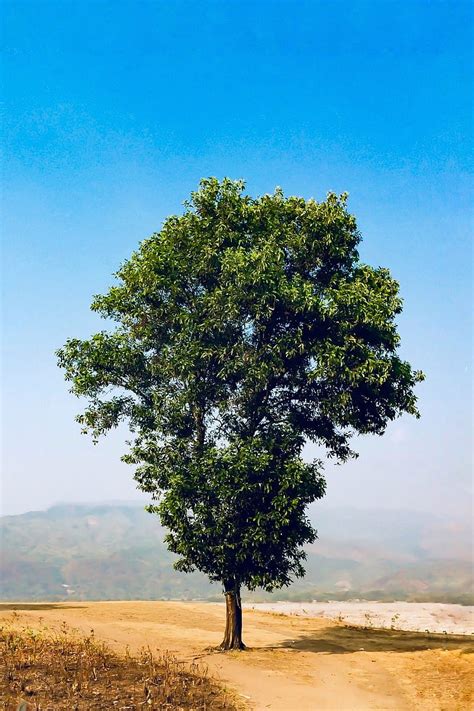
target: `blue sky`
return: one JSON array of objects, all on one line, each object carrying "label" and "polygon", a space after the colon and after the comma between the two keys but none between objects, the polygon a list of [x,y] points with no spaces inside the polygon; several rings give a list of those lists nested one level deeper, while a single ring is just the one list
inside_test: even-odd
[{"label": "blue sky", "polygon": [[92,294],[105,290],[120,262],[170,214],[176,212],[202,176],[245,178],[250,194],[270,192],[279,184],[286,193],[322,199],[328,190],[347,191],[364,238],[360,256],[371,264],[388,266],[400,282],[406,308],[400,320],[403,355],[428,374],[419,391],[422,420],[401,419],[390,427],[385,437],[359,441],[360,460],[340,468],[328,468],[328,504],[420,509],[456,516],[468,513],[471,476],[471,402],[472,64],[472,8],[468,2],[411,1],[255,2],[138,2],[10,2],[3,2],[4,165],[3,224],[3,443],[2,510],[9,514],[44,507],[58,501],[136,498],[131,470],[119,462],[125,433],[119,431],[96,447],[81,435],[73,417],[80,409],[56,368],[54,352],[69,336],[85,336],[102,325],[88,310]]}]

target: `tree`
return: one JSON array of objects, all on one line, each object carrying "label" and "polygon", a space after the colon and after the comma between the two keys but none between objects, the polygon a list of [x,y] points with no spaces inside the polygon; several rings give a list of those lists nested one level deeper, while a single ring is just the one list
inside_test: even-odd
[{"label": "tree", "polygon": [[387,269],[370,267],[359,262],[357,248],[360,238],[354,217],[346,210],[346,195],[329,194],[322,203],[297,197],[285,198],[281,190],[255,199],[245,194],[243,181],[204,179],[181,215],[167,218],[160,232],[145,240],[116,274],[118,282],[104,295],[94,297],[91,309],[115,323],[115,330],[99,332],[88,340],[69,339],[57,356],[74,393],[89,400],[86,409],[77,419],[95,440],[125,420],[133,436],[123,460],[134,465],[138,487],[152,496],[150,510],[158,514],[167,530],[167,547],[180,557],[175,567],[183,571],[199,570],[224,586],[227,614],[223,649],[243,648],[240,588],[272,590],[304,575],[304,544],[317,538],[305,512],[307,505],[325,494],[322,461],[305,462],[301,454],[306,439],[320,445],[340,463],[355,455],[349,444],[353,434],[383,433],[388,422],[405,412],[418,416],[414,387],[424,376],[396,355],[399,342],[395,321],[402,308],[397,285]]}]

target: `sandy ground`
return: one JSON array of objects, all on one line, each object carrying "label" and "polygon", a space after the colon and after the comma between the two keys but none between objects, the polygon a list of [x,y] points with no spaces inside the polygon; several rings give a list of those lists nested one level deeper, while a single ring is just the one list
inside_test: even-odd
[{"label": "sandy ground", "polygon": [[469,635],[474,633],[474,607],[453,604],[396,602],[392,603],[355,601],[343,602],[334,601],[325,603],[312,602],[304,603],[279,602],[268,604],[263,602],[246,606],[250,609],[307,617],[318,617],[341,621],[346,624],[380,628],[391,628],[399,630]]},{"label": "sandy ground", "polygon": [[236,693],[248,709],[283,711],[370,711],[374,709],[464,711],[474,708],[472,638],[401,631],[353,628],[331,619],[284,615],[247,609],[244,618],[245,639],[249,651],[226,653],[209,652],[207,648],[219,643],[223,634],[224,610],[221,604],[173,602],[77,602],[52,604],[0,604],[0,620],[11,619],[14,611],[18,622],[33,627],[43,624],[57,626],[64,622],[88,634],[92,628],[98,637],[120,652],[128,646],[132,652],[148,644],[152,649],[169,650],[182,660],[197,660],[207,665],[211,674]]}]

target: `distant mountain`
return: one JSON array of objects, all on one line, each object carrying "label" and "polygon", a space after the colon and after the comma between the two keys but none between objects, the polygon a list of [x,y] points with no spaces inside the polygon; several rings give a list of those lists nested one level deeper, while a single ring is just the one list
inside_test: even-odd
[{"label": "distant mountain", "polygon": [[[173,569],[174,557],[163,544],[164,531],[156,517],[146,513],[138,504],[114,505],[59,505],[44,511],[0,518],[0,600],[169,599],[220,598],[220,586],[210,584],[205,577],[197,573],[190,575],[179,573]],[[307,575],[289,588],[275,592],[274,598],[291,600],[367,598],[376,599],[410,599],[470,603],[474,599],[473,590],[470,531],[467,525],[445,523],[433,516],[408,512],[368,511],[322,508],[313,512],[320,539],[307,549]],[[271,596],[259,592],[246,595],[246,599],[263,600]]]}]

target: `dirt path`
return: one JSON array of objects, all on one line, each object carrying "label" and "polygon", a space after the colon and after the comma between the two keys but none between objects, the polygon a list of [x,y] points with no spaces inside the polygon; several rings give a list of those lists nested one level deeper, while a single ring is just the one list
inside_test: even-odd
[{"label": "dirt path", "polygon": [[181,659],[190,661],[196,658],[207,665],[211,673],[236,692],[250,709],[280,711],[369,711],[376,709],[462,711],[474,708],[474,699],[471,678],[474,670],[471,639],[385,630],[364,630],[351,628],[326,619],[291,617],[256,611],[245,611],[245,640],[250,649],[242,653],[219,654],[206,652],[206,648],[219,644],[223,631],[223,607],[219,604],[167,602],[78,602],[59,604],[0,604],[0,619],[10,618],[15,607],[20,622],[36,626],[40,617],[46,625],[68,624],[85,632],[94,629],[95,635],[122,652],[127,647],[133,651],[147,645],[154,649],[169,650]]}]

